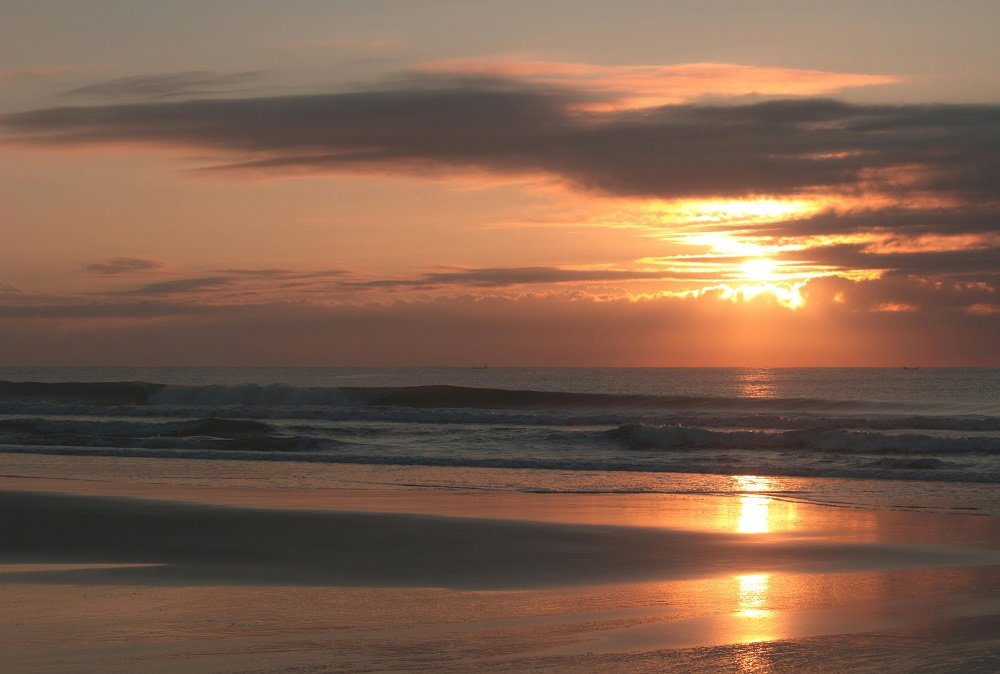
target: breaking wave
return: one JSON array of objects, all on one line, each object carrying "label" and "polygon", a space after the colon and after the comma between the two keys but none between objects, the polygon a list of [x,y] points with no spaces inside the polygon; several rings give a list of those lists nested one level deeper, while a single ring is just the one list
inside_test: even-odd
[{"label": "breaking wave", "polygon": [[439,385],[379,387],[294,386],[282,384],[212,385],[167,385],[143,382],[51,383],[0,381],[0,452],[411,465],[524,468],[557,470],[733,473],[1000,482],[1000,403],[984,395],[974,403],[881,402],[816,398],[754,398],[520,390]]},{"label": "breaking wave", "polygon": [[937,454],[1000,453],[1000,437],[938,436],[913,433],[891,434],[821,427],[774,432],[757,430],[725,431],[683,426],[649,426],[629,423],[609,431],[609,436],[632,448],[647,450],[696,450],[700,449],[773,450],[790,450],[816,452],[871,454]]},{"label": "breaking wave", "polygon": [[[725,412],[811,414],[843,414],[861,413],[938,415],[953,411],[986,415],[1000,407],[971,404],[960,410],[928,403],[911,403],[811,398],[749,398],[745,397],[583,393],[533,390],[514,390],[443,385],[399,387],[301,387],[281,384],[213,385],[194,386],[157,384],[144,382],[70,382],[56,383],[0,381],[0,403],[34,403],[168,407],[172,406],[341,407],[393,407],[427,409],[569,410],[637,411],[642,410],[719,413]],[[1000,420],[993,420],[994,428],[1000,428]]]}]

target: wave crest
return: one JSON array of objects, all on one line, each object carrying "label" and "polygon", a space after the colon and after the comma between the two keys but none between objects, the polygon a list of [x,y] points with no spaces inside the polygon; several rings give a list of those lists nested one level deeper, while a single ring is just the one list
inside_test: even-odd
[{"label": "wave crest", "polygon": [[626,424],[609,431],[608,435],[629,448],[645,450],[691,450],[714,449],[737,450],[791,450],[838,453],[877,454],[959,454],[972,453],[991,454],[1000,452],[1000,437],[946,437],[913,433],[891,434],[823,427],[774,432],[755,430],[726,431],[684,426],[662,426],[638,424]]}]

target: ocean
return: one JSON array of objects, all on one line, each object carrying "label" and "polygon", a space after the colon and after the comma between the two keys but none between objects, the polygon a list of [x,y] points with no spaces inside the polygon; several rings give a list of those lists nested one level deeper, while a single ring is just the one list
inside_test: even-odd
[{"label": "ocean", "polygon": [[[849,506],[915,507],[998,514],[995,484],[1000,483],[1000,369],[769,369],[317,368],[46,368],[0,367],[0,460],[11,453],[197,460],[209,471],[216,460],[247,462],[263,480],[279,481],[287,471],[344,477],[438,489],[477,489],[558,492],[741,493],[765,490],[775,497]],[[345,466],[340,474],[321,468],[322,464]]]}]

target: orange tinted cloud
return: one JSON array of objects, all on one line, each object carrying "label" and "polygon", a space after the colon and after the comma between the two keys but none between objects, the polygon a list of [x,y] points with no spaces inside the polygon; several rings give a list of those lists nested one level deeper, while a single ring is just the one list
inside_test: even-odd
[{"label": "orange tinted cloud", "polygon": [[639,108],[683,103],[707,97],[742,96],[808,96],[823,95],[853,87],[893,84],[903,81],[899,77],[873,74],[845,73],[806,69],[764,67],[726,63],[698,63],[663,65],[618,65],[614,66],[508,57],[491,59],[483,58],[453,59],[425,64],[418,70],[435,73],[480,75],[510,78],[532,83],[583,90],[603,100],[582,106],[590,110]]},{"label": "orange tinted cloud", "polygon": [[[173,101],[37,109],[0,117],[13,139],[39,147],[109,146],[192,147],[264,173],[397,172],[420,178],[450,170],[462,175],[543,176],[575,191],[583,217],[569,220],[646,235],[650,244],[602,259],[571,257],[554,245],[530,266],[460,258],[429,260],[438,268],[447,262],[451,271],[418,274],[377,270],[375,277],[311,280],[309,292],[340,295],[356,293],[428,293],[461,286],[478,295],[488,288],[576,284],[583,292],[618,297],[661,292],[713,295],[743,305],[765,298],[780,307],[800,309],[811,302],[810,281],[835,275],[853,282],[911,274],[941,282],[997,286],[1000,212],[995,190],[1000,169],[995,141],[1000,130],[1000,105],[855,105],[821,98],[728,105],[677,105],[639,112],[580,112],[579,103],[603,100],[599,87],[539,86],[540,76],[476,78],[440,73],[403,78],[387,88],[325,94]],[[304,296],[303,278],[275,290],[204,269],[191,269],[191,277],[115,290],[119,296],[197,296],[206,302]],[[846,307],[924,306],[929,298],[909,299],[915,288],[886,282],[878,296],[859,300],[857,289],[838,288]],[[958,306],[993,303],[980,296],[968,303],[960,292],[938,296]],[[422,259],[408,268],[428,268]],[[582,78],[588,71],[569,67]]]}]

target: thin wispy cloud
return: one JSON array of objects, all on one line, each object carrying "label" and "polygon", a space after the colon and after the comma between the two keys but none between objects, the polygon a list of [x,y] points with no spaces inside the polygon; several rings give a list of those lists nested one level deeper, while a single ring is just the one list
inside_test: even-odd
[{"label": "thin wispy cloud", "polygon": [[184,278],[147,284],[134,289],[116,291],[110,294],[142,296],[160,296],[193,293],[210,292],[233,283],[232,278],[221,276]]},{"label": "thin wispy cloud", "polygon": [[118,275],[131,274],[155,270],[164,267],[163,263],[152,259],[129,257],[114,257],[105,260],[84,265],[84,270],[93,274],[113,276]]},{"label": "thin wispy cloud", "polygon": [[185,72],[134,76],[118,78],[71,89],[61,94],[66,97],[101,99],[156,99],[219,95],[245,90],[248,85],[261,79],[263,73],[255,71],[232,73],[216,73],[209,71],[189,71]]},{"label": "thin wispy cloud", "polygon": [[480,288],[502,288],[514,286],[551,284],[572,284],[662,280],[684,278],[705,278],[705,275],[683,274],[672,271],[627,270],[623,269],[570,269],[554,267],[514,267],[510,268],[490,268],[468,269],[425,273],[415,278],[405,279],[385,279],[358,281],[344,281],[343,286],[355,288],[411,288],[426,289],[450,286],[464,286]]},{"label": "thin wispy cloud", "polygon": [[835,72],[805,69],[768,67],[712,62],[659,65],[607,65],[513,57],[452,59],[424,64],[415,70],[421,72],[508,78],[545,86],[585,90],[601,100],[584,104],[585,108],[601,110],[653,107],[671,104],[679,104],[712,97],[739,97],[812,96],[825,95],[851,88],[900,83],[901,78],[889,75]]},{"label": "thin wispy cloud", "polygon": [[328,270],[307,271],[273,268],[243,268],[239,269],[218,269],[217,273],[243,277],[269,279],[311,279],[338,278],[346,274],[345,270],[332,269]]}]

